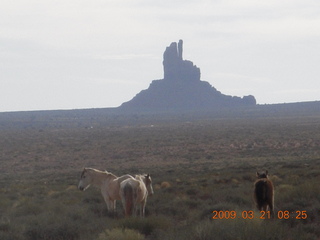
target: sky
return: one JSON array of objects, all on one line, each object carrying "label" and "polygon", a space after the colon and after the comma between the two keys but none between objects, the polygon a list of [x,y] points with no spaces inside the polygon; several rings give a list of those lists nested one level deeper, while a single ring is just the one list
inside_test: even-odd
[{"label": "sky", "polygon": [[201,80],[208,82],[223,94],[241,97],[247,95],[254,95],[258,104],[284,103],[320,100],[320,0],[270,0],[266,1],[248,0],[98,0],[1,0],[0,5],[0,112],[17,111],[96,108],[116,107],[131,99],[143,89],[147,89],[152,80],[163,79],[163,69],[162,60],[165,49],[172,42],[184,41],[183,58],[191,61],[201,69]]}]

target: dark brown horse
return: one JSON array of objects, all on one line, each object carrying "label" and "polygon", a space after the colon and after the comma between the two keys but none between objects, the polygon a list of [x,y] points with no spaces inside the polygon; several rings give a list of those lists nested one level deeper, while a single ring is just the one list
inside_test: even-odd
[{"label": "dark brown horse", "polygon": [[268,178],[268,171],[265,171],[267,172],[261,174],[257,171],[257,176],[258,180],[255,182],[254,187],[254,199],[257,207],[259,211],[265,211],[269,210],[272,217],[274,216],[274,188],[272,183]]}]

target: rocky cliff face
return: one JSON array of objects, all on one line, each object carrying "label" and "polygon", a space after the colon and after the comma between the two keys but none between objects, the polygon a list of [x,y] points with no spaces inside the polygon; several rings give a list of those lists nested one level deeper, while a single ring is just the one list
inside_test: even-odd
[{"label": "rocky cliff face", "polygon": [[168,47],[167,47],[163,55],[164,78],[164,80],[173,82],[174,81],[181,81],[185,82],[200,81],[200,69],[194,65],[191,61],[185,60],[182,59],[183,44],[183,40],[179,40],[178,47],[176,42],[170,43],[172,44]]},{"label": "rocky cliff face", "polygon": [[126,111],[150,111],[155,112],[159,111],[163,112],[167,111],[216,110],[227,107],[250,106],[257,104],[254,96],[250,95],[242,98],[225,95],[218,91],[207,82],[200,80],[200,69],[191,62],[187,60],[183,60],[183,42],[181,39],[178,43],[174,42],[167,47],[163,55],[164,78],[160,80],[155,80],[150,84],[149,88],[140,92],[131,100],[122,104],[119,109]]}]

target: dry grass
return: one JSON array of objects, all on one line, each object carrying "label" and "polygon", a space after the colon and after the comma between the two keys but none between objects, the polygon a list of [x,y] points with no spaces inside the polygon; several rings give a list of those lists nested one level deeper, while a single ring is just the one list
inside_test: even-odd
[{"label": "dry grass", "polygon": [[[268,239],[319,239],[320,201],[318,184],[320,180],[320,136],[319,125],[320,117],[293,118],[285,119],[207,119],[188,122],[168,121],[154,123],[153,119],[140,125],[136,119],[134,125],[113,125],[93,123],[93,128],[78,126],[48,124],[48,127],[32,125],[32,127],[14,128],[0,132],[1,165],[0,188],[0,239],[104,239],[110,236],[120,236],[124,239],[130,239],[129,235],[135,235],[137,239],[236,239],[254,239],[264,234],[269,234]],[[107,213],[105,204],[98,190],[93,188],[81,193],[76,188],[81,170],[85,166],[108,170],[118,175],[127,173],[134,174],[143,172],[151,174],[155,187],[155,195],[147,200],[146,219],[124,219],[120,202],[115,216]],[[232,211],[238,212],[253,210],[252,189],[256,170],[268,169],[275,186],[275,199],[276,211],[288,210],[294,214],[288,219],[260,220],[229,219],[211,220],[213,210]],[[309,218],[302,220],[293,218],[296,211],[306,211]]]}]

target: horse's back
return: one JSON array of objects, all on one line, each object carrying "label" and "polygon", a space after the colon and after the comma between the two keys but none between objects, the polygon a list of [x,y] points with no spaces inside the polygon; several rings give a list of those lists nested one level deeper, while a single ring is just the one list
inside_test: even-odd
[{"label": "horse's back", "polygon": [[260,209],[264,204],[268,203],[268,204],[272,202],[273,200],[273,186],[272,182],[268,179],[260,179],[255,182],[254,197],[256,202]]},{"label": "horse's back", "polygon": [[255,182],[255,187],[254,191],[256,199],[259,201],[264,201],[266,199],[267,191],[267,185],[265,180],[263,179],[261,179]]},{"label": "horse's back", "polygon": [[120,191],[122,191],[123,193],[124,190],[129,188],[129,187],[133,189],[134,189],[135,187],[136,189],[139,184],[139,182],[135,179],[133,177],[129,177],[127,178],[122,181],[121,180],[120,187]]},{"label": "horse's back", "polygon": [[117,178],[116,179],[116,180],[119,184],[123,181],[129,178],[132,178],[133,180],[133,176],[132,176],[128,174],[121,176]]}]

